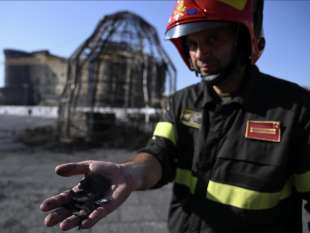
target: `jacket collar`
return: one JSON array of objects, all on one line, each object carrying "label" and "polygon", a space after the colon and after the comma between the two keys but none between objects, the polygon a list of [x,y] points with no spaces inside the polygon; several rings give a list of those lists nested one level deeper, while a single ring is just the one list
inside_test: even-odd
[{"label": "jacket collar", "polygon": [[[255,96],[256,85],[259,80],[259,69],[255,65],[251,65],[244,73],[244,77],[242,81],[241,86],[238,92],[234,94],[231,103],[236,103],[246,108],[254,100]],[[194,103],[194,106],[199,109],[204,108],[208,108],[209,105],[221,104],[221,99],[215,92],[212,87],[202,80],[199,85],[197,97]]]}]

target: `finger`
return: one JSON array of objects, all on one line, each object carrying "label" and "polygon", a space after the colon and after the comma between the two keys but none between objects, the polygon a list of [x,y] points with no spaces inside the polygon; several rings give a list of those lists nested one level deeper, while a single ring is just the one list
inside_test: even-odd
[{"label": "finger", "polygon": [[66,231],[71,229],[80,225],[81,221],[81,217],[73,215],[67,218],[63,221],[61,222],[59,226],[61,230]]},{"label": "finger", "polygon": [[40,204],[40,209],[45,212],[59,207],[63,205],[69,201],[72,194],[70,190],[68,191],[66,191],[59,194],[51,197],[43,201],[41,205]]},{"label": "finger", "polygon": [[58,175],[63,176],[71,176],[84,174],[88,174],[90,171],[89,167],[92,162],[93,161],[81,161],[83,162],[71,163],[64,164],[58,165],[55,169],[55,171]]},{"label": "finger", "polygon": [[71,211],[68,210],[64,208],[58,208],[48,215],[46,217],[44,221],[45,225],[48,226],[54,226],[54,225],[59,223],[65,219],[72,215]]},{"label": "finger", "polygon": [[120,167],[119,166],[118,164],[106,161],[97,161],[94,163],[90,163],[89,165],[90,171],[92,171],[94,173],[108,173],[114,170],[115,170],[116,167]]},{"label": "finger", "polygon": [[106,216],[114,210],[110,208],[112,207],[111,206],[109,207],[105,205],[104,207],[99,207],[92,212],[88,217],[87,219],[83,220],[81,224],[81,228],[86,229],[91,228],[93,226],[100,220]]},{"label": "finger", "polygon": [[90,228],[94,225],[100,220],[105,217],[112,212],[125,201],[129,194],[125,193],[124,187],[120,186],[114,190],[111,199],[112,197],[111,201],[105,204],[101,207],[99,207],[90,213],[87,219],[83,220],[80,227],[85,229]]}]

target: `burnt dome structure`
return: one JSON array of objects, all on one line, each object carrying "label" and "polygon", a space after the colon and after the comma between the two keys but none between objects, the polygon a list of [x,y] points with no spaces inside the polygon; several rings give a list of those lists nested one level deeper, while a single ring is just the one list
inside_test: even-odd
[{"label": "burnt dome structure", "polygon": [[123,11],[103,17],[94,31],[86,41],[80,45],[68,60],[68,70],[67,81],[61,98],[59,112],[59,127],[62,140],[69,140],[75,137],[92,138],[97,137],[96,132],[104,130],[108,126],[114,124],[118,117],[121,116],[134,124],[135,115],[141,124],[141,117],[149,122],[150,113],[154,113],[161,108],[165,97],[176,90],[176,69],[161,45],[155,28],[139,16],[131,12]]}]

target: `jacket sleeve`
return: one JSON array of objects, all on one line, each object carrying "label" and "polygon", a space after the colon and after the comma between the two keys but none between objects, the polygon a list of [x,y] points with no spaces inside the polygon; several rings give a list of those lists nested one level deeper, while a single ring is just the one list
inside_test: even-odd
[{"label": "jacket sleeve", "polygon": [[176,143],[177,145],[176,124],[176,120],[175,113],[173,109],[175,106],[171,97],[168,102],[167,106],[164,112],[161,117],[160,121],[156,125],[152,137],[149,141],[146,146],[140,149],[139,152],[146,152],[153,155],[157,159],[161,165],[162,169],[162,175],[161,179],[153,188],[157,188],[162,186],[174,180],[176,172],[177,150]]},{"label": "jacket sleeve", "polygon": [[[294,179],[295,188],[298,194],[304,199],[310,201],[310,105],[307,103],[303,108],[300,115],[301,119],[299,123],[297,138],[291,140],[296,140],[297,144],[295,149],[297,153],[296,154],[296,159]],[[310,101],[310,95],[307,91],[306,100]]]}]

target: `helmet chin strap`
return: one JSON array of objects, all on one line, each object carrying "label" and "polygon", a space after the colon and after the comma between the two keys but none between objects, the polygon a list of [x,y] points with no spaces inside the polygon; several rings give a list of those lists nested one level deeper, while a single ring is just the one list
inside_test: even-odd
[{"label": "helmet chin strap", "polygon": [[209,85],[216,85],[224,81],[225,80],[239,68],[241,64],[239,56],[237,54],[237,52],[234,52],[237,56],[232,56],[232,57],[229,63],[223,70],[224,71],[214,74],[209,74],[205,75],[201,74],[198,70],[194,69],[193,69],[197,77],[200,77],[205,82]]},{"label": "helmet chin strap", "polygon": [[239,60],[239,57],[235,57],[235,59],[232,58],[230,62],[227,66],[228,67],[224,68],[222,72],[214,74],[203,75],[199,73],[199,76],[209,85],[216,85],[222,82],[228,78],[238,69],[241,64]]},{"label": "helmet chin strap", "polygon": [[[199,77],[206,82],[211,84],[215,83],[213,84],[219,83],[217,82],[221,80],[221,75],[223,74],[219,73],[215,74],[203,75],[198,71],[200,70],[195,69],[193,65],[191,65],[191,69],[191,70],[195,72],[196,77]],[[191,64],[191,61],[189,61],[190,63]]]},{"label": "helmet chin strap", "polygon": [[198,72],[197,71],[198,74],[207,85],[211,85],[211,86],[219,84],[228,79],[231,78],[239,73],[247,64],[241,59],[239,54],[237,53],[227,66],[222,72],[215,74],[206,75],[202,75]]},{"label": "helmet chin strap", "polygon": [[219,72],[218,74],[204,75],[205,76],[201,75],[200,75],[203,80],[207,82],[211,82],[209,83],[216,81],[221,75]]}]

